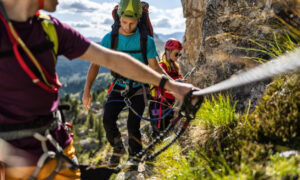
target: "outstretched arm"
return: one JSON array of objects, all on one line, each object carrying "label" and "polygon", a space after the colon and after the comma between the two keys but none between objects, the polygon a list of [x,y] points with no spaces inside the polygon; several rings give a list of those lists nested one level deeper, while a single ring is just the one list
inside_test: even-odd
[{"label": "outstretched arm", "polygon": [[[136,60],[130,56],[124,53],[114,51],[93,43],[92,42],[90,46],[87,50],[80,58],[91,62],[95,64],[103,66],[124,76],[128,78],[133,80],[150,84],[157,86],[159,85],[161,79],[161,75],[153,70],[142,63]],[[188,84],[180,83],[170,80],[166,83],[165,88],[173,93],[175,97],[182,101],[183,101],[184,97],[193,87],[192,85]]]}]

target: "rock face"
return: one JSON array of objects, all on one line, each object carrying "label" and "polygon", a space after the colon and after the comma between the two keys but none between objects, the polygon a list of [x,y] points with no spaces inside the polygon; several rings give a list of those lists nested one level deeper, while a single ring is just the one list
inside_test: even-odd
[{"label": "rock face", "polygon": [[[297,18],[288,15],[286,9],[293,4],[294,8],[298,1],[292,0],[293,2],[265,0],[182,0],[183,9],[186,20],[186,33],[184,39],[184,44],[183,55],[180,61],[183,73],[189,72],[193,67],[197,67],[188,81],[201,88],[204,88],[217,83],[228,78],[234,74],[246,69],[256,66],[258,63],[252,60],[246,59],[243,57],[255,57],[267,59],[270,57],[260,52],[246,50],[240,48],[260,48],[250,40],[260,41],[258,40],[274,40],[273,33],[277,31],[273,24],[280,22],[274,16],[274,11],[277,15],[283,14],[294,22],[300,22]],[[238,101],[237,110],[244,110],[250,98],[252,103],[252,108],[257,103],[256,101],[264,90],[265,83],[255,83],[239,89],[231,91],[232,95]]]},{"label": "rock face", "polygon": [[202,32],[202,24],[205,16],[206,8],[206,1],[208,0],[182,0],[182,1],[184,16],[186,19],[186,32],[184,38],[183,46],[184,46],[183,52],[182,61],[190,65],[189,70],[194,64],[195,59],[197,59],[199,52],[201,42]]}]

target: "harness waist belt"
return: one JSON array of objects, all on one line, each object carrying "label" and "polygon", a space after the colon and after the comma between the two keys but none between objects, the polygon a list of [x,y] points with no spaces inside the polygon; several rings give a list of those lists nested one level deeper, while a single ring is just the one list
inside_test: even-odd
[{"label": "harness waist belt", "polygon": [[10,141],[24,138],[31,137],[36,133],[44,134],[44,132],[48,129],[51,131],[57,129],[61,123],[60,111],[54,111],[52,115],[42,116],[34,121],[28,124],[16,125],[14,129],[13,126],[3,125],[0,126],[0,138],[6,140],[6,141]]},{"label": "harness waist belt", "polygon": [[[121,84],[128,85],[131,83],[126,81],[127,80],[120,79],[116,79],[115,81]],[[142,84],[142,83],[134,81],[132,81],[132,85],[134,86],[135,85]]]}]

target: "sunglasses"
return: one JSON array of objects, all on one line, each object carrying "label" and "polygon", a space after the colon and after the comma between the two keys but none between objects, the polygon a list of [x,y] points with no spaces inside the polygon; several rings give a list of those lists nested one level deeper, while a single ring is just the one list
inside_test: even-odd
[{"label": "sunglasses", "polygon": [[176,52],[175,57],[179,57],[183,54],[180,53],[177,53]]}]

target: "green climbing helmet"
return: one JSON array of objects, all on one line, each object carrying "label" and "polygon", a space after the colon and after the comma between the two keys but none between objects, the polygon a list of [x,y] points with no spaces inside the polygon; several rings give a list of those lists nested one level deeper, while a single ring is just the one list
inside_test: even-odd
[{"label": "green climbing helmet", "polygon": [[121,0],[119,4],[118,10],[117,12],[120,17],[125,17],[130,18],[137,19],[141,18],[142,14],[142,6],[140,0]]}]

